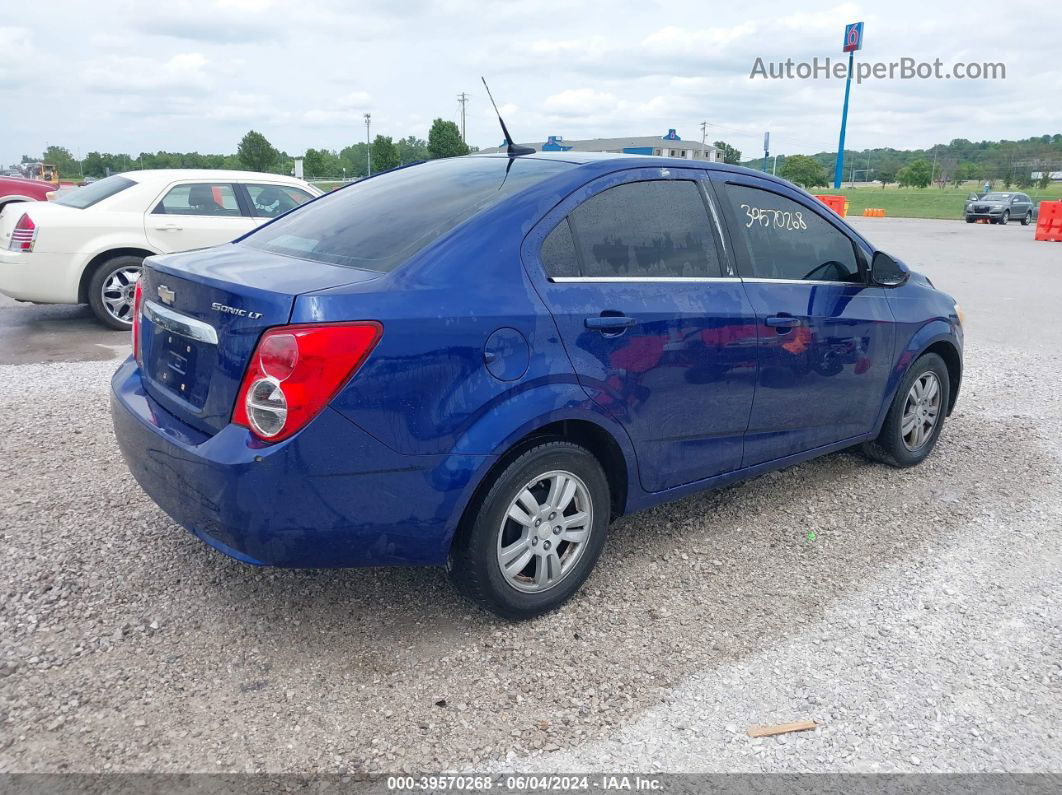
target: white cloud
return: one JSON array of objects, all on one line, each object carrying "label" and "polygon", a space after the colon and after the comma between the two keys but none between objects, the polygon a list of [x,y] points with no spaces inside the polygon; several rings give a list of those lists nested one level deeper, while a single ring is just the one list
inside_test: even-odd
[{"label": "white cloud", "polygon": [[710,140],[724,139],[751,154],[761,146],[764,129],[772,130],[772,148],[784,153],[830,150],[835,145],[844,83],[834,80],[749,81],[752,61],[843,57],[839,51],[845,22],[865,20],[867,43],[857,60],[927,59],[1006,62],[1006,81],[870,81],[854,86],[847,141],[853,148],[925,146],[959,137],[974,139],[1017,138],[1062,131],[1062,105],[1049,100],[1062,91],[1062,66],[1048,31],[1062,30],[1062,6],[1045,2],[1015,15],[969,4],[961,11],[919,0],[897,0],[873,6],[828,0],[785,7],[763,0],[708,6],[698,0],[669,0],[632,15],[608,0],[567,3],[562,19],[545,0],[484,9],[472,0],[363,0],[354,12],[345,0],[169,0],[165,7],[136,0],[95,0],[91,3],[25,3],[0,26],[0,163],[42,150],[46,142],[89,151],[189,150],[229,152],[252,125],[287,151],[342,147],[364,137],[363,112],[372,113],[372,134],[425,137],[433,118],[459,120],[458,92],[469,92],[468,140],[475,145],[495,146],[501,135],[478,75],[486,75],[514,137],[541,141],[548,133],[576,137],[662,134],[672,126],[685,138],[700,138],[699,123],[708,119]]},{"label": "white cloud", "polygon": [[88,89],[106,93],[136,93],[170,91],[183,91],[209,88],[216,82],[206,70],[209,61],[201,52],[175,54],[162,63],[152,57],[108,55],[102,62],[91,65],[84,71],[83,82]]},{"label": "white cloud", "polygon": [[615,110],[619,105],[619,99],[612,93],[599,91],[589,88],[568,89],[548,97],[543,101],[543,107],[546,111],[560,115],[582,116]]}]

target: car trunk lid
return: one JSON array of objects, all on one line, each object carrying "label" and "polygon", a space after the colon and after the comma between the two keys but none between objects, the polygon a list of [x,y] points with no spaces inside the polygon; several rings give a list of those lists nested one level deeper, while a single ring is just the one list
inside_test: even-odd
[{"label": "car trunk lid", "polygon": [[300,294],[376,278],[380,274],[329,264],[295,259],[238,245],[227,245],[212,249],[147,259],[142,276],[141,367],[145,390],[166,409],[205,433],[215,433],[229,422],[245,368],[264,329],[288,323],[295,298]]}]

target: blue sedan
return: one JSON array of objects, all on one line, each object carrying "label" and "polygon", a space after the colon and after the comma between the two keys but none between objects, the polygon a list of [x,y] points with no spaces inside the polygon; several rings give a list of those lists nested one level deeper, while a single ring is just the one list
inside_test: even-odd
[{"label": "blue sedan", "polygon": [[112,413],[119,446],[132,473],[149,496],[180,524],[216,549],[249,564],[300,567],[444,564],[461,590],[500,616],[523,619],[558,607],[584,583],[602,551],[610,521],[624,514],[853,446],[892,466],[914,466],[930,454],[957,399],[962,373],[962,314],[953,299],[870,242],[807,193],[782,180],[737,167],[662,158],[568,153],[458,157],[397,169],[320,197],[226,246],[146,259],[136,298],[134,353],[112,377]]}]

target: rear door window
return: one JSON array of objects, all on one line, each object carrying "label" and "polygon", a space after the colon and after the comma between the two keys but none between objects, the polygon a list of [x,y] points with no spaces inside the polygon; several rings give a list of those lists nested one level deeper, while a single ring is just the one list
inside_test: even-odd
[{"label": "rear door window", "polygon": [[274,184],[244,184],[250,198],[251,212],[254,217],[272,218],[294,208],[314,197],[307,192],[293,186]]},{"label": "rear door window", "polygon": [[[719,253],[701,189],[695,181],[673,179],[626,183],[601,191],[573,210],[568,217],[580,276],[598,278],[694,278],[721,276]],[[568,245],[561,224],[552,234],[561,234],[561,239],[544,241],[541,257],[550,276],[559,276],[562,269],[572,270],[573,263],[562,254]]]},{"label": "rear door window", "polygon": [[237,217],[242,214],[232,185],[225,183],[193,183],[174,186],[167,193],[155,208],[154,213],[172,215]]},{"label": "rear door window", "polygon": [[862,281],[853,241],[834,226],[805,205],[770,191],[728,183],[725,192],[737,233],[735,244],[744,247],[744,276],[753,278],[794,281],[824,281],[857,282]]}]

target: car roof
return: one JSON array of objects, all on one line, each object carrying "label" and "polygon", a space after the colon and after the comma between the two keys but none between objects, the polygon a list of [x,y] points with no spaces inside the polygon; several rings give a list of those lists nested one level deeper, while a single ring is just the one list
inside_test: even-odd
[{"label": "car roof", "polygon": [[161,184],[179,180],[192,179],[226,181],[259,181],[266,180],[295,185],[303,185],[303,181],[287,175],[258,172],[220,169],[147,169],[124,172],[118,175],[138,183],[145,184]]},{"label": "car roof", "polygon": [[[651,167],[691,168],[709,171],[720,171],[751,176],[790,187],[796,187],[785,179],[769,173],[736,165],[709,161],[699,161],[680,158],[623,153],[601,152],[576,152],[571,150],[560,152],[536,152],[532,154],[517,156],[521,159],[533,159],[566,162],[578,166],[589,166],[606,164],[610,161],[615,161],[615,165],[620,168]],[[469,157],[480,157],[507,158],[507,154],[503,152],[474,154]]]}]

